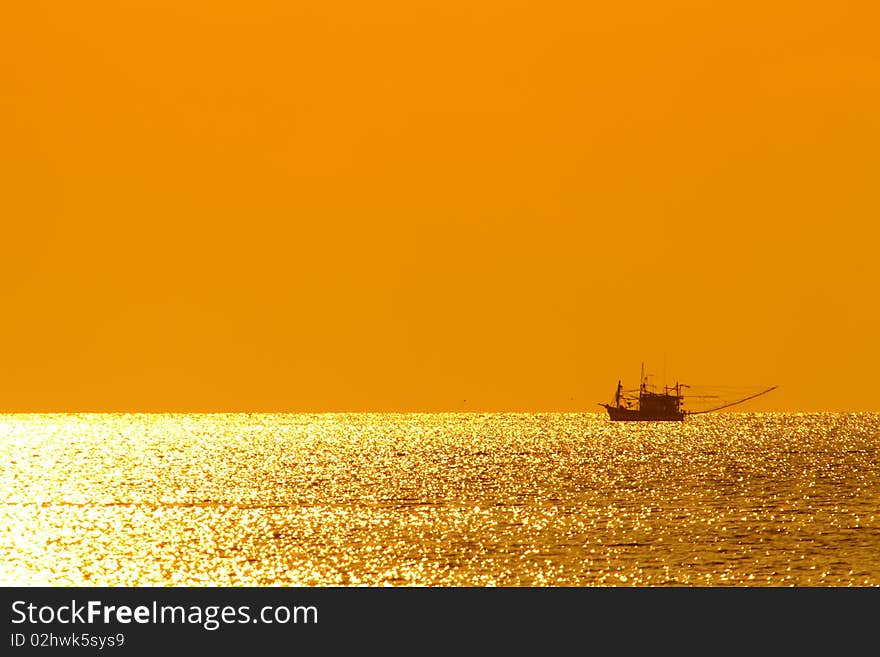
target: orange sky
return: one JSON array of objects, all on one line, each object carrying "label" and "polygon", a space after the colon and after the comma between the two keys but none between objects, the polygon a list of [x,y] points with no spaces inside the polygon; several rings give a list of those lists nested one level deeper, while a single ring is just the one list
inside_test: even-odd
[{"label": "orange sky", "polygon": [[7,411],[94,411],[599,410],[620,377],[635,386],[641,360],[653,371],[696,384],[780,385],[779,390],[749,405],[749,410],[880,410],[878,221],[880,217],[880,6],[875,2],[625,0],[621,2],[230,2],[190,0],[29,2],[7,6],[0,32],[0,122],[3,228],[0,408]]}]

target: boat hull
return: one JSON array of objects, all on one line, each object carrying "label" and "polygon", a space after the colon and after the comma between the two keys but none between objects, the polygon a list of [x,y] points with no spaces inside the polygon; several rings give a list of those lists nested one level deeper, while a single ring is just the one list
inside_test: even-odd
[{"label": "boat hull", "polygon": [[609,418],[613,421],[676,421],[680,422],[684,420],[686,413],[680,410],[676,411],[651,411],[625,408],[612,406],[607,404],[602,404],[609,414]]}]

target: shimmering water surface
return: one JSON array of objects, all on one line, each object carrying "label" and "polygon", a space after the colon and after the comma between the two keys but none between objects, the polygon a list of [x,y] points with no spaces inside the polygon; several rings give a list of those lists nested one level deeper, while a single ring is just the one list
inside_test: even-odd
[{"label": "shimmering water surface", "polygon": [[254,585],[597,586],[601,585],[880,586],[880,414],[717,414],[690,418],[684,423],[612,423],[599,414],[454,414],[0,415],[0,585]]}]

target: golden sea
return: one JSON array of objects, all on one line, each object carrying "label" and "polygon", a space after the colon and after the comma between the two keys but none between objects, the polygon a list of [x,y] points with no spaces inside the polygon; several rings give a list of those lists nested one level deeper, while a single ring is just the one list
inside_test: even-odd
[{"label": "golden sea", "polygon": [[567,586],[879,586],[880,576],[880,414],[718,413],[689,418],[683,423],[613,423],[601,414],[21,414],[0,416],[0,586]]}]

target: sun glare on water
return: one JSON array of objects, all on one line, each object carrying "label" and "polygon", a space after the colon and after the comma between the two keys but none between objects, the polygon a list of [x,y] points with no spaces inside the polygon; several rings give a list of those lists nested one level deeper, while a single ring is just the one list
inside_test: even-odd
[{"label": "sun glare on water", "polygon": [[735,414],[706,416],[683,423],[634,425],[612,423],[595,414],[94,415],[6,415],[0,422],[0,581],[3,585],[590,586],[735,585],[880,585],[880,546],[878,441],[880,418],[877,414]]}]

